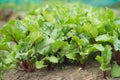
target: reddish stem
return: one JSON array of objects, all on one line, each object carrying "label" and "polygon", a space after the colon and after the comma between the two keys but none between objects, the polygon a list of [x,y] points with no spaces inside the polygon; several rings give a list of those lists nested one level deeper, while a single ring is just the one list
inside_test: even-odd
[{"label": "reddish stem", "polygon": [[51,63],[50,62],[46,63],[48,64],[47,69],[49,72],[51,69]]},{"label": "reddish stem", "polygon": [[114,53],[117,64],[120,65],[120,53],[116,51]]},{"label": "reddish stem", "polygon": [[106,79],[108,78],[106,77],[107,75],[106,71],[103,71],[103,78]]},{"label": "reddish stem", "polygon": [[86,66],[86,62],[82,63],[84,64],[81,64],[82,69],[85,70]]},{"label": "reddish stem", "polygon": [[35,69],[34,64],[30,63],[30,62],[25,60],[21,60],[21,62],[19,64],[21,70],[28,72],[33,72]]}]

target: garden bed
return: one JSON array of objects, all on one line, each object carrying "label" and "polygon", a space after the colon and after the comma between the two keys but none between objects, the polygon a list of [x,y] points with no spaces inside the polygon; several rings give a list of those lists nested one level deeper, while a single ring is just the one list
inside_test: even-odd
[{"label": "garden bed", "polygon": [[[96,62],[95,61],[87,64],[89,65],[86,68],[86,70],[82,70],[79,66],[75,65],[65,65],[61,67],[57,67],[56,69],[49,71],[48,71],[44,69],[40,70],[36,70],[35,72],[29,73],[21,71],[16,70],[12,70],[8,72],[6,70],[6,75],[5,73],[6,77],[5,80],[107,80],[105,79],[103,79],[102,71],[99,68],[100,65]],[[107,77],[107,79],[108,80],[120,80],[120,78],[111,78],[109,74]]]}]

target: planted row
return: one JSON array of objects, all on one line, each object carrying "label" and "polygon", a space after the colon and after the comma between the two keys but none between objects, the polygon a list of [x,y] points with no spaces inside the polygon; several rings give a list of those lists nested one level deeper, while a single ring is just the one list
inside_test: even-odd
[{"label": "planted row", "polygon": [[[5,58],[1,61],[1,67],[5,68],[9,66],[10,68],[17,67],[22,70],[29,72],[33,72],[36,68],[39,69],[45,67],[47,67],[48,70],[55,67],[56,65],[64,63],[67,58],[68,62],[77,63],[81,64],[81,67],[84,69],[89,58],[89,56],[94,55],[98,55],[94,58],[101,64],[100,68],[104,73],[104,78],[106,78],[106,72],[107,70],[111,70],[111,76],[114,77],[120,77],[119,73],[115,73],[116,69],[116,67],[119,67],[120,63],[120,56],[119,52],[120,48],[120,35],[119,37],[120,29],[120,19],[116,18],[114,14],[110,9],[106,8],[95,8],[88,6],[83,5],[76,3],[64,3],[64,5],[59,3],[60,4],[53,4],[45,5],[42,7],[27,14],[25,18],[21,20],[12,20],[7,23],[0,31],[1,36],[0,39],[0,49],[2,53],[7,54]],[[115,62],[114,65],[110,66],[109,65],[109,64]]]}]

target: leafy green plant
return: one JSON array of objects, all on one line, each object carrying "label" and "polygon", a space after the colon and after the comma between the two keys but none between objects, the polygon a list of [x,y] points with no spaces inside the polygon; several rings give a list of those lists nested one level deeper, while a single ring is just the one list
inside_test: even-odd
[{"label": "leafy green plant", "polygon": [[104,78],[106,78],[106,71],[111,69],[111,68],[107,66],[109,65],[111,60],[112,53],[111,49],[112,50],[111,46],[107,45],[106,44],[104,51],[103,50],[100,57],[99,54],[96,58],[96,60],[98,60],[101,64],[100,70],[101,69],[103,72],[104,70]]},{"label": "leafy green plant", "polygon": [[[111,63],[109,62],[114,62],[115,60],[118,66],[120,62],[118,53],[119,53],[119,45],[120,41],[119,30],[120,30],[119,23],[119,19],[116,19],[115,15],[114,14],[110,9],[106,8],[95,8],[77,3],[64,3],[65,5],[59,3],[59,5],[57,4],[51,5],[53,4],[47,4],[40,8],[28,13],[22,20],[12,20],[10,21],[5,25],[3,27],[0,31],[1,36],[0,39],[0,50],[6,51],[7,55],[4,60],[4,65],[15,67],[15,66],[19,68],[21,70],[23,70],[27,72],[31,72],[35,70],[36,69],[47,68],[47,70],[49,70],[54,69],[59,63],[59,65],[65,62],[66,58],[67,58],[69,62],[78,63],[80,63],[82,68],[85,69],[86,65],[86,64],[89,60],[90,55],[97,55],[95,59],[101,64],[100,68],[104,73],[104,78],[106,78],[106,71],[110,70],[111,68],[112,67],[112,71],[111,74],[113,75],[114,71],[114,67],[108,65]],[[97,52],[101,53],[99,54],[95,53]],[[115,53],[116,56],[114,56],[114,53]]]}]

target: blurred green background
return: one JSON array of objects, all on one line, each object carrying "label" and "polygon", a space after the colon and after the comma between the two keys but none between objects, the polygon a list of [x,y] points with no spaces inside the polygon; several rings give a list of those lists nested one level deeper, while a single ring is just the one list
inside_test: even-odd
[{"label": "blurred green background", "polygon": [[88,4],[95,6],[110,6],[120,2],[120,0],[0,0],[0,3],[11,3],[20,4],[24,4],[28,3],[26,4],[31,3],[38,3],[36,4],[41,3],[42,3],[46,1],[63,1],[72,2],[79,1],[83,3]]},{"label": "blurred green background", "polygon": [[16,13],[20,15],[22,14],[22,15],[26,13],[27,12],[34,10],[39,7],[43,5],[45,4],[43,3],[49,3],[60,2],[64,2],[62,3],[67,2],[71,3],[74,2],[78,2],[83,4],[90,5],[96,7],[109,7],[118,15],[120,15],[120,0],[0,0],[0,15],[3,19],[3,15],[5,14],[5,16],[13,13],[17,14]]},{"label": "blurred green background", "polygon": [[91,5],[97,7],[111,7],[111,6],[116,8],[120,8],[120,0],[0,0],[0,8],[4,8],[18,10],[32,10],[44,3],[47,2],[51,3],[49,2],[55,2],[59,1],[64,2],[79,2],[84,4]]}]

